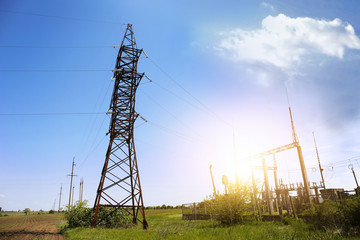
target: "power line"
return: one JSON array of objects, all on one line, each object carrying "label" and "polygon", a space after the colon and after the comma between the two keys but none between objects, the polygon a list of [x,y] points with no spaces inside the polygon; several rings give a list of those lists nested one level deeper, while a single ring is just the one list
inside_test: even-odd
[{"label": "power line", "polygon": [[153,80],[152,79],[152,83],[153,83],[164,90],[171,94],[177,98],[188,104],[193,107],[201,111],[202,111],[212,117],[229,125],[229,124],[220,118],[219,118],[214,115],[210,114],[210,112],[209,112],[197,105],[196,105],[188,100],[180,96],[171,90],[165,87],[157,82]]},{"label": "power line", "polygon": [[103,69],[65,69],[63,70],[57,69],[43,70],[45,69],[33,70],[35,69],[31,70],[15,69],[14,70],[8,69],[0,69],[0,72],[106,72],[113,71],[115,70]]},{"label": "power line", "polygon": [[190,142],[194,142],[194,139],[192,137],[188,136],[185,135],[177,131],[163,126],[155,123],[151,121],[148,120],[148,123],[153,126],[163,131],[176,136],[182,138],[182,139],[187,141]]},{"label": "power line", "polygon": [[0,113],[0,116],[49,116],[66,115],[91,115],[102,114],[106,114],[106,112],[81,112],[83,113],[77,112],[78,113],[74,112],[75,113]]},{"label": "power line", "polygon": [[350,160],[356,160],[360,159],[360,155],[355,156],[350,158],[347,158],[347,159],[339,161],[329,164],[328,163],[328,167],[330,165],[336,165],[343,164],[349,161]]},{"label": "power line", "polygon": [[[195,139],[195,138],[202,142],[205,142],[210,143],[206,137],[200,135],[197,131],[189,126],[181,120],[177,116],[167,109],[161,104],[145,92],[140,89],[138,90],[141,91],[141,92],[156,104],[163,110],[170,115],[176,120],[184,127],[188,129],[193,133],[195,133],[195,135],[193,139]],[[136,128],[139,127],[145,123],[145,122],[136,127]],[[189,136],[188,136],[188,138],[193,138]],[[191,104],[190,102],[189,104]],[[195,107],[197,107],[196,105]],[[173,131],[172,129],[171,131]]]},{"label": "power line", "polygon": [[196,108],[202,111],[204,111],[203,109],[196,105],[184,98],[175,93],[169,89],[154,81],[152,81],[153,83],[164,90],[168,92],[177,98]]},{"label": "power line", "polygon": [[[202,110],[211,116],[214,117],[222,122],[223,122],[229,126],[233,126],[227,122],[214,112],[201,101],[192,94],[186,89],[177,81],[168,73],[164,70],[151,58],[146,54],[145,54],[146,56],[154,65],[156,67],[166,76],[180,88],[185,92],[198,103],[205,109],[202,109]],[[205,110],[207,111],[204,111]]]},{"label": "power line", "polygon": [[118,46],[112,46],[108,45],[100,46],[42,46],[18,45],[0,45],[0,48],[36,48],[53,49],[67,49],[65,48],[74,49],[81,49],[98,48],[118,48]]},{"label": "power line", "polygon": [[[94,106],[94,111],[98,111],[97,112],[101,111],[101,107],[104,103],[106,97],[111,85],[112,81],[109,81],[106,90],[105,95],[103,96],[101,104],[99,106],[98,104],[100,101],[102,95],[101,93],[106,85],[106,81],[104,81],[104,83],[100,92],[100,93],[97,98],[96,102]],[[85,131],[87,132],[87,137],[85,138],[83,139],[85,140],[81,151],[81,157],[83,154],[85,149],[85,145],[87,145],[90,135],[93,129],[95,123],[98,117],[98,115],[97,114],[91,123],[89,131]],[[100,127],[101,128],[105,118],[106,118],[106,114],[102,122]],[[98,134],[96,134],[96,138],[93,140],[95,143]],[[93,142],[92,146],[94,144]],[[85,137],[85,135],[83,136]]]},{"label": "power line", "polygon": [[160,67],[152,58],[148,57],[149,60],[165,75],[179,87],[190,96],[194,99],[201,105],[206,109],[209,110],[200,100],[193,95],[187,90],[177,81],[169,74]]},{"label": "power line", "polygon": [[189,126],[188,126],[182,121],[174,114],[168,110],[161,104],[153,98],[148,94],[140,89],[138,90],[142,92],[142,94],[143,94],[147,97],[157,105],[163,110],[173,117],[176,120],[183,126],[189,128]]},{"label": "power line", "polygon": [[13,14],[27,15],[32,16],[43,17],[59,19],[66,20],[78,21],[91,22],[101,23],[114,24],[127,25],[125,24],[120,22],[105,20],[99,20],[83,18],[72,17],[68,17],[51,15],[35,13],[25,12],[9,10],[4,9],[0,9],[0,12],[3,12]]},{"label": "power line", "polygon": [[79,167],[82,166],[83,163],[88,160],[88,159],[92,153],[96,150],[106,137],[108,135],[104,135],[100,140],[95,146],[95,147],[92,148],[88,153],[84,159],[79,163]]}]

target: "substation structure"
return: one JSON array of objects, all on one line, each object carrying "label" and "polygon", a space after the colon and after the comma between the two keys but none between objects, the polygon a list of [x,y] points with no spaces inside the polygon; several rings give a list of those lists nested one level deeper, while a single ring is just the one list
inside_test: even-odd
[{"label": "substation structure", "polygon": [[[292,143],[276,148],[251,156],[251,161],[255,159],[262,159],[262,166],[252,167],[252,178],[254,193],[253,197],[256,204],[255,208],[262,216],[261,212],[265,212],[265,204],[267,212],[271,215],[274,215],[274,207],[281,216],[283,213],[284,208],[288,214],[295,213],[294,203],[290,192],[295,191],[297,194],[296,203],[303,205],[307,203],[311,203],[312,201],[311,189],[315,189],[316,201],[319,202],[319,188],[324,188],[324,184],[320,183],[320,186],[313,182],[313,186],[310,186],[303,157],[302,150],[297,137],[292,116],[291,108],[289,106],[289,110],[292,132]],[[277,166],[275,154],[284,151],[288,150],[296,148],[298,155],[303,181],[303,183],[297,183],[295,189],[295,184],[290,184],[290,186],[284,185],[282,179],[277,179]],[[255,169],[263,171],[264,175],[264,190],[260,192],[262,201],[260,199],[256,190],[254,175],[254,171]],[[275,185],[275,189],[270,189],[268,171],[273,171]],[[267,166],[265,157],[273,156],[273,166]]]},{"label": "substation structure", "polygon": [[[94,205],[94,217],[92,225],[94,227],[103,220],[98,218],[98,212],[100,207],[109,207],[113,208],[112,214],[119,209],[127,211],[132,217],[135,224],[139,221],[143,224],[144,229],[148,229],[148,224],[145,217],[144,205],[134,142],[134,124],[136,119],[139,115],[135,112],[135,94],[144,73],[137,73],[137,67],[138,61],[143,49],[138,49],[131,24],[128,24],[117,56],[113,79],[115,80],[110,107],[108,114],[112,114],[109,129],[110,139],[103,167]],[[139,213],[143,217],[139,220]]]},{"label": "substation structure", "polygon": [[[275,211],[279,213],[279,215],[283,215],[283,210],[286,210],[286,213],[295,215],[295,209],[301,210],[307,203],[315,202],[313,203],[319,203],[324,195],[326,198],[326,190],[324,182],[310,184],[308,178],[302,152],[295,129],[291,109],[289,106],[289,110],[292,132],[292,143],[285,145],[254,155],[250,157],[252,175],[253,193],[254,211],[258,212],[258,216],[265,216],[261,213],[267,212],[271,215],[274,215]],[[298,156],[303,182],[289,185],[283,184],[283,180],[277,178],[277,171],[276,154],[294,148],[296,148]],[[264,177],[264,182],[262,190],[259,193],[257,190],[254,172],[254,170],[259,170],[263,171]],[[227,189],[236,188],[236,184],[229,183],[226,175],[223,175],[223,183],[225,186],[225,194],[227,194]],[[275,184],[275,189],[270,188],[268,172],[272,170]],[[273,155],[273,166],[267,166],[265,158]],[[253,167],[253,161],[258,159],[262,159],[262,166],[257,166]],[[296,192],[296,197],[292,197],[292,192]],[[315,195],[311,195],[311,190],[314,190]],[[324,189],[320,191],[322,196],[319,193],[319,189]],[[319,161],[321,171],[321,166]]]},{"label": "substation structure", "polygon": [[[255,203],[254,210],[258,212],[259,215],[264,217],[263,212],[268,212],[270,216],[274,215],[275,211],[279,213],[279,215],[283,215],[285,209],[287,214],[297,217],[296,211],[302,211],[307,203],[312,203],[319,204],[324,199],[330,199],[335,201],[344,199],[349,195],[342,189],[326,189],[319,157],[314,135],[314,140],[318,161],[321,176],[322,180],[319,184],[314,181],[311,185],[308,179],[301,148],[295,130],[290,106],[289,109],[292,131],[292,143],[251,156],[251,161],[255,159],[262,159],[262,166],[252,167],[253,198]],[[297,148],[298,155],[303,181],[302,183],[290,184],[284,184],[282,179],[278,179],[277,172],[276,153],[292,149]],[[264,177],[264,188],[258,193],[256,189],[256,185],[254,175],[254,170],[259,170],[263,171]],[[275,185],[275,189],[271,188],[269,182],[268,171],[272,171]],[[273,156],[273,166],[267,166],[265,157]]]}]

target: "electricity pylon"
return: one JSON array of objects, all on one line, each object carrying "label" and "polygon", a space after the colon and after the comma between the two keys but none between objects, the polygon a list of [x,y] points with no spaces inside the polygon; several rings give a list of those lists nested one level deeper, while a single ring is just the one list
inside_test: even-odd
[{"label": "electricity pylon", "polygon": [[[145,73],[137,73],[137,63],[143,49],[138,49],[136,43],[131,24],[128,24],[124,37],[117,56],[113,79],[115,79],[114,87],[109,112],[111,116],[109,131],[110,139],[103,168],[94,206],[94,217],[92,227],[96,226],[99,207],[110,207],[114,208],[114,213],[117,209],[121,208],[128,212],[133,218],[133,223],[141,222],[146,230],[148,226],[145,216],[141,186],[134,142],[134,124],[136,119],[139,115],[135,112],[135,96],[137,88]],[[137,216],[140,212],[142,220]]]}]

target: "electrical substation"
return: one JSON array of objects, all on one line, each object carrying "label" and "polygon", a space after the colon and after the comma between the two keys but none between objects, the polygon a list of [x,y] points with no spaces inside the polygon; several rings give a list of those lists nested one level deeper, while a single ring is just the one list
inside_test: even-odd
[{"label": "electrical substation", "polygon": [[[320,160],[314,132],[313,137],[319,169],[322,181],[309,183],[308,177],[302,151],[295,129],[291,108],[289,106],[289,111],[292,135],[292,141],[291,143],[256,154],[250,156],[248,160],[251,164],[252,201],[254,214],[258,220],[267,220],[272,221],[277,220],[281,220],[281,216],[286,215],[297,218],[299,213],[313,204],[320,204],[326,199],[337,202],[345,199],[352,195],[360,195],[360,190],[354,169],[352,164],[348,165],[354,177],[356,184],[356,188],[352,191],[346,191],[341,188],[326,188],[323,173],[324,169],[322,168]],[[276,154],[288,150],[296,148],[303,182],[285,184],[283,179],[278,178],[278,170]],[[195,220],[210,219],[211,217],[208,212],[207,208],[211,207],[201,203],[190,203],[182,205],[183,220]],[[237,173],[235,182],[230,182],[228,176],[224,174],[222,177],[222,183],[224,186],[224,195],[233,193],[237,191],[239,181]],[[254,171],[259,171],[263,173],[263,182],[260,183],[261,187],[259,191]],[[212,170],[213,166],[210,165],[211,182],[213,187],[213,195],[215,196],[220,193],[216,189]],[[274,187],[272,187],[269,178],[269,172],[273,172]],[[271,157],[273,161],[273,166],[268,166],[265,159]]]}]

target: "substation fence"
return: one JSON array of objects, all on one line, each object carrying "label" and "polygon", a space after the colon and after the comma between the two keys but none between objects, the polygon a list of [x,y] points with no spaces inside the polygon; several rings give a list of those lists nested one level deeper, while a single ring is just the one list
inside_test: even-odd
[{"label": "substation fence", "polygon": [[182,204],[182,219],[185,220],[207,220],[211,218],[209,211],[211,207],[211,205],[203,202],[197,203],[196,202],[192,203]]}]

